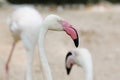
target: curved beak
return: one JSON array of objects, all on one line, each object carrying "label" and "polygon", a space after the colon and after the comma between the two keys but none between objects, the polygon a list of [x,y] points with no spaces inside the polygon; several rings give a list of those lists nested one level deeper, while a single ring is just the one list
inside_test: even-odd
[{"label": "curved beak", "polygon": [[71,71],[71,69],[73,65],[71,64],[68,68],[69,62],[70,61],[68,61],[70,56],[73,54],[70,52],[68,52],[65,59],[65,63],[66,67],[67,75],[69,75]]},{"label": "curved beak", "polygon": [[67,75],[69,75],[71,71],[71,68],[73,67],[69,68],[66,67]]},{"label": "curved beak", "polygon": [[80,46],[79,45],[79,39],[77,31],[75,28],[72,27],[74,26],[69,23],[63,20],[60,20],[57,22],[61,23],[62,26],[64,30],[73,40],[76,47]]},{"label": "curved beak", "polygon": [[79,45],[79,39],[78,34],[76,28],[75,30],[72,26],[70,27],[66,27],[64,30],[73,40],[76,47],[80,46]]},{"label": "curved beak", "polygon": [[79,45],[79,39],[77,31],[73,28],[75,32],[76,38],[72,38],[72,35],[71,37],[73,40],[76,47],[80,46]]}]

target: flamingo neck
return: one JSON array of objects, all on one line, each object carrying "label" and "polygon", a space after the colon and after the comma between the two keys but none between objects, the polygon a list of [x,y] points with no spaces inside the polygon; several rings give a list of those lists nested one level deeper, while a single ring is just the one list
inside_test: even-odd
[{"label": "flamingo neck", "polygon": [[45,38],[47,31],[47,29],[46,29],[42,27],[41,29],[40,27],[39,36],[39,45],[40,53],[45,53],[44,46],[45,44],[44,40],[45,42]]},{"label": "flamingo neck", "polygon": [[85,80],[93,80],[93,72],[92,65],[89,65],[84,68],[85,76]]},{"label": "flamingo neck", "polygon": [[39,51],[40,59],[42,66],[42,71],[45,79],[43,80],[52,80],[51,70],[50,69],[47,59],[45,52],[45,45],[44,47],[45,43],[45,37],[47,32],[47,28],[45,26],[41,26],[39,33],[39,41],[38,39],[39,46]]}]

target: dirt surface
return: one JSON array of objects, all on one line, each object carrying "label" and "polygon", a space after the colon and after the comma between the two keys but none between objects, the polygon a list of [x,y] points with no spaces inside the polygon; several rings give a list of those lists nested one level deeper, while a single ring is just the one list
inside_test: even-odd
[{"label": "dirt surface", "polygon": [[[80,43],[79,47],[84,47],[89,49],[93,58],[94,72],[94,80],[120,80],[120,29],[120,10],[119,6],[113,6],[112,9],[105,9],[100,11],[97,9],[98,11],[95,10],[95,8],[91,8],[84,10],[62,10],[60,7],[59,11],[54,10],[52,11],[44,10],[41,8],[37,7],[38,11],[39,10],[43,17],[47,16],[49,14],[53,13],[63,17],[64,18],[73,24],[77,26],[76,28],[77,28],[80,38]],[[46,54],[52,71],[53,79],[54,80],[83,80],[84,78],[84,73],[80,67],[74,66],[70,76],[67,76],[65,68],[65,56],[68,51],[74,48],[75,48],[74,44],[71,38],[64,33],[66,32],[48,31],[46,38],[46,44],[45,46],[46,50]],[[10,51],[13,40],[7,24],[6,23],[6,19],[13,11],[13,6],[5,6],[7,7],[0,8],[0,80],[5,80],[5,72],[4,67]],[[26,66],[26,53],[24,48],[22,42],[19,42],[16,47],[10,65],[10,80],[24,80],[25,76]],[[34,55],[33,75],[34,80],[44,80],[41,69],[38,54],[38,49],[36,49],[35,56]]]}]

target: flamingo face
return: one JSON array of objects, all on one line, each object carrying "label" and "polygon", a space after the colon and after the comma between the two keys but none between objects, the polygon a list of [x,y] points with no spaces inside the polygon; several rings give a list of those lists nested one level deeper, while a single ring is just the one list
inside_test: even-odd
[{"label": "flamingo face", "polygon": [[62,18],[56,15],[50,14],[52,15],[49,15],[45,18],[44,23],[45,21],[45,26],[50,30],[59,31],[63,31],[64,30],[73,40],[76,47],[78,47],[79,43],[79,39],[77,31],[74,27],[73,29],[74,26],[69,23]]},{"label": "flamingo face", "polygon": [[62,20],[58,21],[62,26],[64,30],[73,40],[76,47],[78,47],[79,43],[79,39],[78,34],[76,30],[73,26],[74,25],[72,25],[66,21]]},{"label": "flamingo face", "polygon": [[76,65],[82,68],[85,73],[85,80],[93,80],[93,67],[92,58],[90,53],[88,49],[84,48],[76,48],[72,50],[67,53],[65,62],[67,74],[69,75],[73,65]]}]

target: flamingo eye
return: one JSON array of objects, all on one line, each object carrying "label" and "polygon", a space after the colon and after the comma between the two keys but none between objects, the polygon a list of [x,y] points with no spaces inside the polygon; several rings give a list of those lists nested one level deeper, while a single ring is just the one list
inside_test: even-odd
[{"label": "flamingo eye", "polygon": [[59,23],[63,22],[62,21],[58,19],[57,22]]}]

